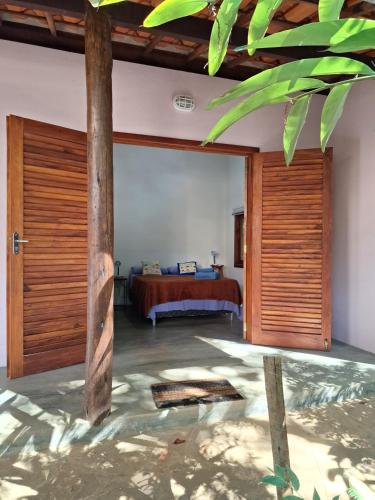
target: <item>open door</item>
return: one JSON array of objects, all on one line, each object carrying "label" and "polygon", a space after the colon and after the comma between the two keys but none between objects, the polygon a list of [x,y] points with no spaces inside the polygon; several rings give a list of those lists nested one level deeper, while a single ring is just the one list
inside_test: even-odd
[{"label": "open door", "polygon": [[7,314],[8,376],[12,378],[83,362],[85,358],[86,329],[87,265],[87,179],[86,134],[84,133],[26,119],[10,116],[7,123],[8,129],[8,288]]},{"label": "open door", "polygon": [[324,153],[316,149],[297,151],[292,166],[286,167],[283,152],[254,153],[251,171],[247,178],[248,207],[247,228],[247,241],[250,248],[246,284],[248,297],[246,315],[246,338],[254,344],[294,348],[329,350],[331,346],[331,187],[332,149]]}]

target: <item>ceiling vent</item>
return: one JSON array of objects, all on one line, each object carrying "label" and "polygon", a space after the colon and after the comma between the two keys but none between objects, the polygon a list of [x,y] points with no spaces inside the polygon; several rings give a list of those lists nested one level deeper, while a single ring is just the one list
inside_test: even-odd
[{"label": "ceiling vent", "polygon": [[193,111],[195,107],[195,103],[194,99],[191,95],[185,94],[178,94],[173,97],[173,104],[175,109],[179,111],[189,112]]}]

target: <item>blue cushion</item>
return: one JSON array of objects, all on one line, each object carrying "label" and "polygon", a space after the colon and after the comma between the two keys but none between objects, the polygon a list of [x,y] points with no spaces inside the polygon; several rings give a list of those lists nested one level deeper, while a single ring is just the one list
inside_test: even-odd
[{"label": "blue cushion", "polygon": [[136,274],[134,275],[141,274],[142,274],[143,270],[142,271],[142,266],[132,266],[131,269],[131,274]]},{"label": "blue cushion", "polygon": [[200,280],[216,280],[218,277],[217,273],[212,270],[208,272],[199,271],[195,273],[195,279]]},{"label": "blue cushion", "polygon": [[205,268],[200,268],[198,269],[198,266],[197,269],[197,270],[201,271],[199,272],[214,272],[214,271],[211,267]]},{"label": "blue cushion", "polygon": [[178,267],[176,266],[171,266],[167,268],[168,274],[173,275],[177,275],[179,274],[178,269]]}]

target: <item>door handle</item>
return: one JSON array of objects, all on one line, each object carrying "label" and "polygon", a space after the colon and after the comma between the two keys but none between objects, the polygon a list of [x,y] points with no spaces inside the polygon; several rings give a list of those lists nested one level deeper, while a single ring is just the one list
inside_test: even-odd
[{"label": "door handle", "polygon": [[19,245],[22,244],[28,243],[28,240],[26,240],[20,239],[19,234],[20,233],[14,232],[12,236],[12,241],[13,253],[14,255],[18,255],[19,253]]}]

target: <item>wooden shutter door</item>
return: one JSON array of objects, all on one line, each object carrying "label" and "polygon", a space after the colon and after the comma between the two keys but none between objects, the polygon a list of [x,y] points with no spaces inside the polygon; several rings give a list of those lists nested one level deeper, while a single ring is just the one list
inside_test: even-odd
[{"label": "wooden shutter door", "polygon": [[[87,262],[87,179],[86,134],[68,129],[11,116],[8,120],[8,345],[8,374],[11,378],[67,366],[85,361],[86,330]],[[20,244],[19,255],[14,254],[12,236],[16,231],[20,238],[29,242]]]},{"label": "wooden shutter door", "polygon": [[260,153],[254,155],[249,191],[252,196],[252,215],[249,219],[251,238],[251,298],[247,317],[251,321],[247,328],[251,343],[273,346],[326,350],[330,349],[331,343],[331,175],[332,150],[324,154],[319,150],[301,150],[296,153],[293,163],[286,168],[282,152]]}]

